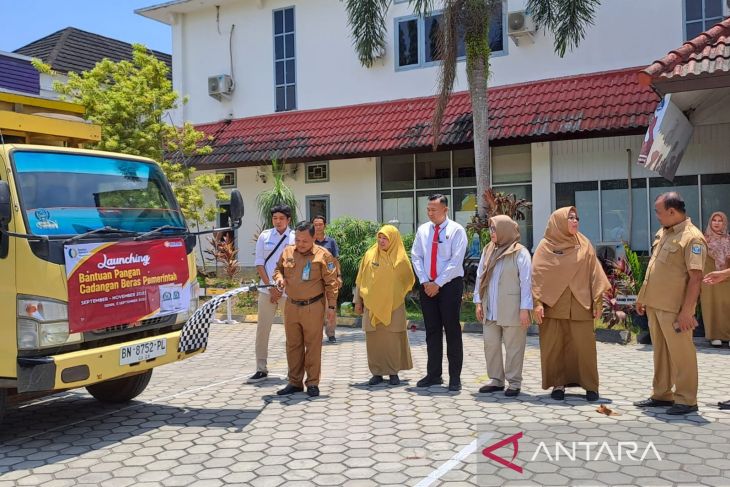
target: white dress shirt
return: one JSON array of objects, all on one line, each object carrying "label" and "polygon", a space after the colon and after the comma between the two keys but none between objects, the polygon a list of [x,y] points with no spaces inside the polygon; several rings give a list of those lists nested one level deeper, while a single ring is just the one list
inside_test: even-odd
[{"label": "white dress shirt", "polygon": [[[283,236],[287,238],[280,244],[265,266],[265,271],[271,284],[273,284],[273,274],[284,248],[288,245],[294,244],[295,236],[295,232],[287,227],[282,235],[274,228],[269,229],[262,231],[257,240],[255,254],[255,266],[263,266],[268,256],[277,245]],[[269,288],[259,289],[260,293],[269,294]],[[263,280],[259,280],[261,285],[265,284]]]},{"label": "white dress shirt", "polygon": [[[520,309],[532,310],[533,304],[531,286],[531,258],[529,252],[526,248],[522,248],[517,254],[516,261],[520,283]],[[503,267],[504,259],[500,259],[496,264],[492,272],[488,288],[488,306],[483,307],[486,320],[495,321],[497,316],[498,300],[498,287]],[[481,303],[481,297],[479,294],[479,290],[483,275],[484,258],[486,254],[482,253],[478,268],[475,282],[473,303]]]},{"label": "white dress shirt", "polygon": [[[441,287],[455,278],[464,275],[463,262],[467,247],[467,238],[464,226],[447,218],[439,226],[439,241],[436,265],[436,277],[434,282]],[[414,270],[421,284],[430,282],[431,258],[431,253],[435,227],[434,223],[428,222],[418,228],[411,251]]]}]

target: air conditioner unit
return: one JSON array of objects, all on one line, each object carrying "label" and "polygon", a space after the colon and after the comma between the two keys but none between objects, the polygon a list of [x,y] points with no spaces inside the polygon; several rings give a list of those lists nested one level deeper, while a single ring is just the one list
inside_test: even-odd
[{"label": "air conditioner unit", "polygon": [[232,77],[225,74],[217,75],[208,77],[208,95],[220,100],[222,96],[229,96],[233,91],[234,86]]},{"label": "air conditioner unit", "polygon": [[723,7],[723,17],[726,18],[730,17],[730,0],[725,0]]},{"label": "air conditioner unit", "polygon": [[527,40],[530,42],[534,42],[533,35],[536,29],[534,21],[530,14],[523,10],[510,12],[507,19],[507,28],[508,34],[517,45],[519,45],[521,41]]},{"label": "air conditioner unit", "polygon": [[625,258],[626,256],[624,246],[622,242],[600,242],[595,245],[596,255],[605,265],[619,258]]}]

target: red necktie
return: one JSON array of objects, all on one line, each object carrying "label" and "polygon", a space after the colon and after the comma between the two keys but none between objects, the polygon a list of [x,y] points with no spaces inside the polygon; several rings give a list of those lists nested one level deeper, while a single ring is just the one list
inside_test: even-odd
[{"label": "red necktie", "polygon": [[439,239],[439,227],[437,224],[434,228],[434,235],[432,243],[431,254],[431,258],[430,277],[432,281],[436,279],[437,275],[437,259]]}]

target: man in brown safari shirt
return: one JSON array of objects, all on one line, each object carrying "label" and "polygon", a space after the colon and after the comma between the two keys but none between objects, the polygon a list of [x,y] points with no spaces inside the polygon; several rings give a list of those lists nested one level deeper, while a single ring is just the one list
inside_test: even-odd
[{"label": "man in brown safari shirt", "polygon": [[306,380],[307,392],[310,397],[318,396],[321,367],[322,327],[325,317],[325,306],[328,320],[334,321],[338,290],[336,262],[331,254],[324,248],[314,244],[314,226],[309,222],[300,222],[296,228],[294,245],[290,245],[285,248],[278,262],[273,278],[279,289],[284,290],[288,296],[284,313],[287,359],[289,370],[289,384],[277,392],[278,395],[287,395],[303,391],[304,375],[306,370]]},{"label": "man in brown safari shirt", "polygon": [[643,284],[637,299],[637,311],[648,316],[653,347],[654,365],[653,395],[648,399],[634,403],[638,407],[670,406],[666,414],[677,415],[686,414],[697,411],[698,369],[692,330],[696,325],[694,314],[702,280],[707,246],[702,232],[694,226],[686,213],[685,202],[677,192],[669,192],[658,196],[655,202],[655,214],[663,228],[658,231],[652,246],[652,253]]}]

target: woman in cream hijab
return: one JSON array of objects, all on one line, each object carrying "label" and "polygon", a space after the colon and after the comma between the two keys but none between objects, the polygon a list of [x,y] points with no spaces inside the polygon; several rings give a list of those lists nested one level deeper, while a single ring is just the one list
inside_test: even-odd
[{"label": "woman in cream hijab", "polygon": [[543,239],[540,243],[533,258],[532,281],[535,319],[540,326],[540,341],[543,389],[554,387],[550,397],[557,400],[564,400],[566,386],[580,386],[586,390],[586,400],[597,401],[599,384],[594,326],[594,319],[600,316],[602,309],[602,296],[611,286],[600,264],[590,241],[578,231],[578,214],[575,207],[563,207],[551,214]]},{"label": "woman in cream hijab", "polygon": [[[712,287],[704,283],[701,290],[701,306],[706,338],[716,347],[720,347],[723,341],[730,341],[730,280]],[[730,237],[728,233],[728,219],[725,213],[718,211],[711,214],[705,233],[708,246],[708,255],[705,266],[705,274],[715,271],[721,271],[730,267]]]},{"label": "woman in cream hijab", "polygon": [[355,312],[363,315],[362,326],[366,334],[366,344],[369,368],[373,375],[369,382],[370,386],[383,382],[383,376],[389,375],[389,385],[399,385],[398,371],[412,369],[412,361],[407,334],[407,324],[405,308],[405,296],[413,288],[415,277],[398,229],[391,225],[385,225],[378,232],[377,241],[365,254],[361,262],[356,280],[355,300]]}]

